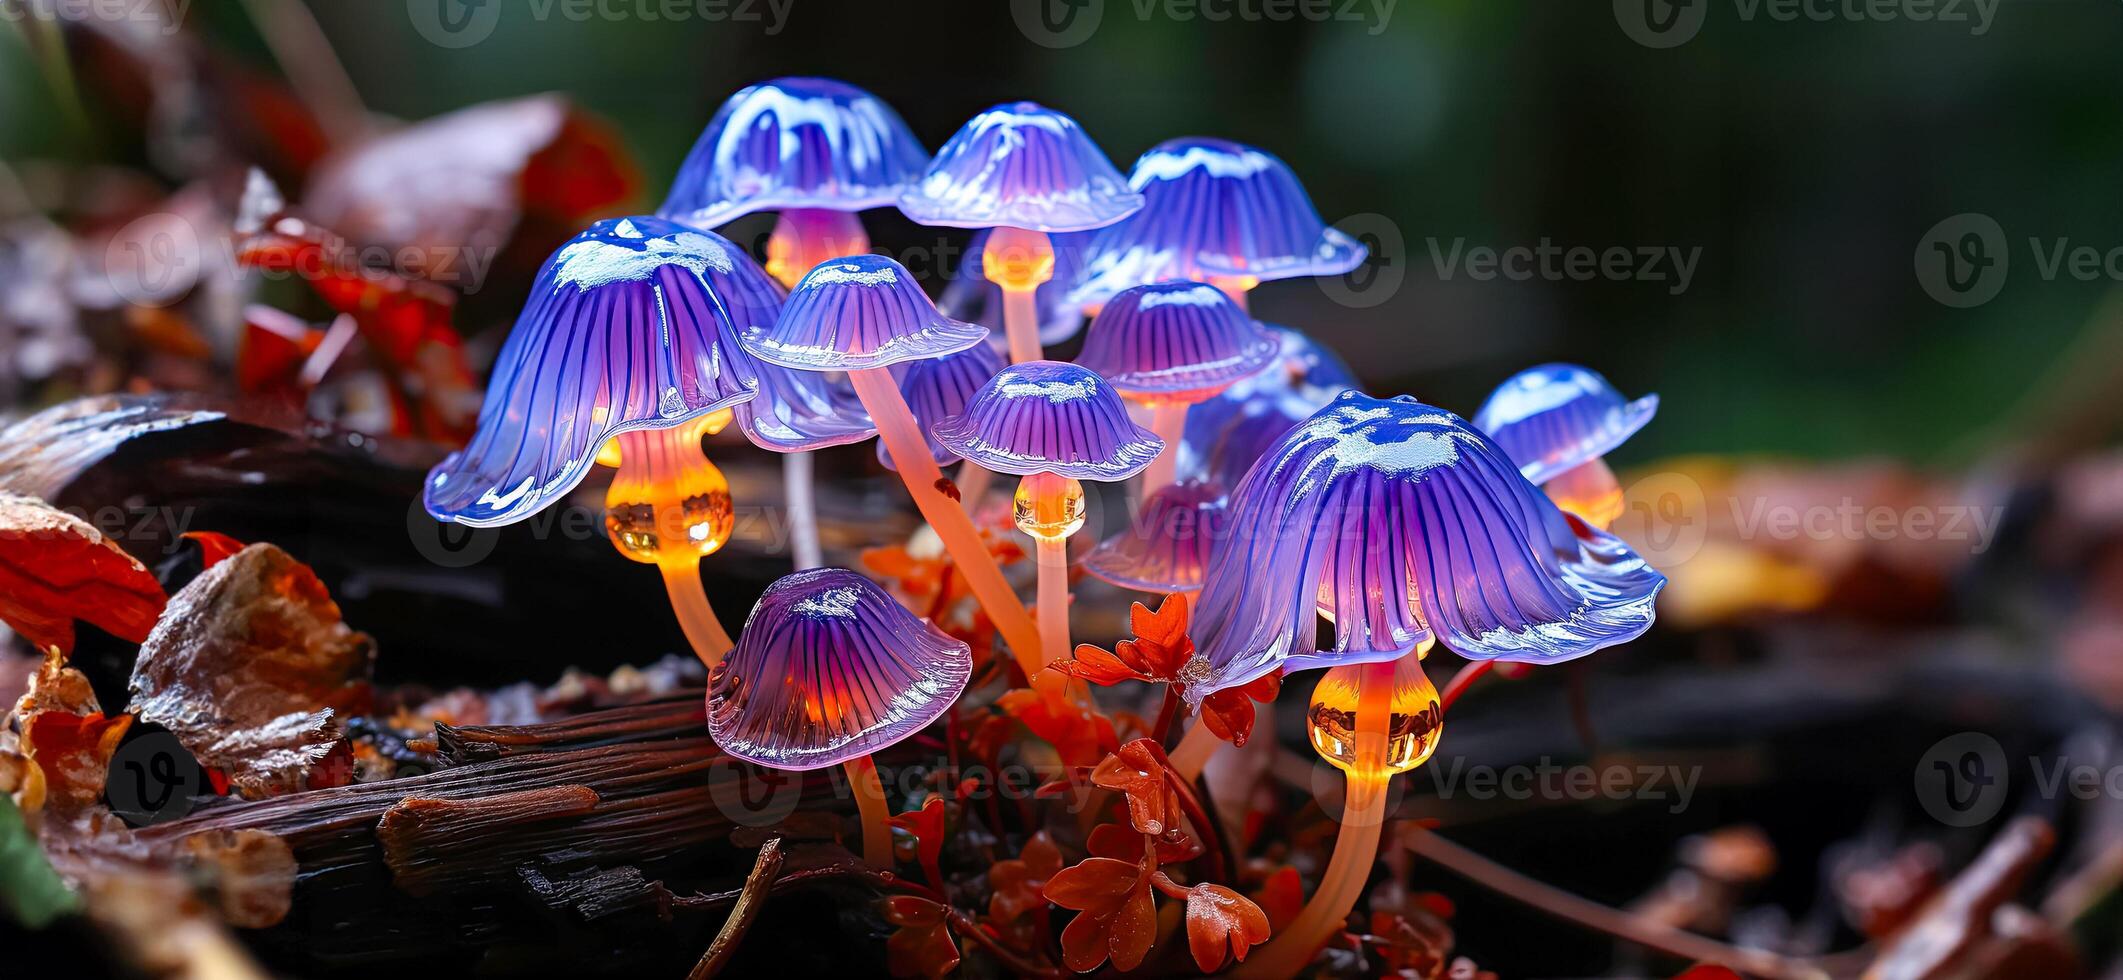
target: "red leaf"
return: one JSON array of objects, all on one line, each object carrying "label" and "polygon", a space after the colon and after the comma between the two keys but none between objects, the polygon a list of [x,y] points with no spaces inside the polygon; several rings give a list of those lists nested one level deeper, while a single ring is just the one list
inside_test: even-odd
[{"label": "red leaf", "polygon": [[211,568],[222,560],[240,551],[245,547],[244,543],[218,532],[208,531],[193,531],[184,533],[181,537],[199,544],[202,554],[202,560],[205,568]]},{"label": "red leaf", "polygon": [[1047,881],[1041,893],[1047,900],[1062,908],[1090,912],[1112,905],[1134,888],[1142,871],[1140,864],[1112,858],[1092,857],[1057,873]]},{"label": "red leaf", "polygon": [[163,611],[167,597],[153,574],[89,524],[32,497],[0,492],[0,617],[39,649],[54,647],[70,653],[74,638],[73,620],[82,619],[134,644],[145,640]]},{"label": "red leaf", "polygon": [[1280,931],[1296,919],[1305,903],[1301,877],[1295,867],[1286,865],[1267,877],[1259,891],[1254,896],[1256,902],[1265,912],[1273,930]]},{"label": "red leaf", "polygon": [[1154,613],[1141,602],[1132,604],[1130,614],[1131,630],[1136,638],[1135,643],[1151,673],[1168,678],[1175,676],[1193,653],[1193,644],[1188,635],[1190,604],[1184,595],[1168,595]]},{"label": "red leaf", "polygon": [[1167,783],[1167,771],[1153,743],[1146,739],[1136,739],[1105,759],[1092,771],[1091,780],[1095,785],[1125,794],[1132,824],[1138,832],[1154,836],[1162,834],[1173,824],[1172,815],[1176,807],[1175,791]]},{"label": "red leaf", "polygon": [[74,808],[89,805],[102,795],[111,757],[132,721],[130,714],[107,718],[99,712],[83,716],[60,711],[44,711],[30,717],[21,738],[29,756],[44,772],[49,800]]},{"label": "red leaf", "polygon": [[1231,889],[1220,885],[1203,883],[1193,886],[1188,893],[1186,918],[1190,949],[1198,966],[1205,972],[1213,972],[1221,967],[1228,956],[1243,962],[1251,946],[1264,942],[1271,936],[1269,920],[1261,908]]},{"label": "red leaf", "polygon": [[1675,976],[1674,980],[1741,980],[1741,975],[1726,967],[1712,964],[1700,963]]},{"label": "red leaf", "polygon": [[1008,925],[1028,911],[1042,907],[1046,901],[1041,890],[1062,868],[1061,854],[1045,831],[1038,831],[1028,840],[1019,858],[1000,861],[989,869],[988,878],[992,891],[988,915],[997,925]]},{"label": "red leaf", "polygon": [[1205,698],[1201,706],[1202,721],[1214,735],[1237,746],[1245,746],[1256,718],[1255,702],[1272,703],[1279,692],[1281,675],[1278,670],[1239,687],[1218,691]]},{"label": "red leaf", "polygon": [[948,926],[946,908],[932,901],[914,896],[896,896],[885,900],[883,911],[885,919],[899,927],[887,941],[888,969],[894,977],[914,977],[941,978],[955,970],[960,962],[960,954]]},{"label": "red leaf", "polygon": [[945,835],[946,810],[942,797],[931,795],[920,809],[888,817],[887,824],[906,831],[914,838],[916,858],[932,884],[941,884],[940,857]]},{"label": "red leaf", "polygon": [[1095,710],[1066,701],[1058,701],[1028,689],[1016,689],[1004,693],[997,701],[997,706],[1018,720],[1036,735],[1052,744],[1066,765],[1092,767],[1118,747],[1118,738],[1110,720]]},{"label": "red leaf", "polygon": [[1089,643],[1077,646],[1073,659],[1056,661],[1049,668],[1073,677],[1104,686],[1109,686],[1126,680],[1155,681],[1159,679],[1136,669],[1115,655]]}]

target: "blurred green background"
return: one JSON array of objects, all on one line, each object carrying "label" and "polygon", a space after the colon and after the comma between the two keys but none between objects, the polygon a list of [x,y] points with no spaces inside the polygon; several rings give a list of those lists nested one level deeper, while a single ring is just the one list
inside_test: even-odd
[{"label": "blurred green background", "polygon": [[[743,84],[783,74],[833,74],[871,89],[896,106],[932,148],[977,110],[1004,99],[1032,98],[1075,114],[1122,169],[1151,144],[1182,133],[1227,136],[1279,153],[1304,177],[1323,216],[1352,228],[1376,213],[1393,233],[1369,275],[1402,276],[1386,303],[1353,310],[1306,280],[1270,283],[1256,293],[1256,313],[1313,332],[1345,354],[1376,393],[1407,392],[1468,414],[1504,375],[1539,360],[1576,360],[1603,371],[1628,393],[1661,392],[1668,410],[1620,455],[1624,464],[1675,452],[1774,452],[1827,458],[1886,452],[1924,464],[1955,464],[2011,439],[2114,283],[2039,276],[2029,240],[2123,248],[2123,2],[2096,0],[2003,3],[1985,23],[1849,20],[1841,3],[1812,2],[1831,19],[1781,21],[1750,0],[1709,0],[1699,35],[1663,51],[1637,44],[1619,25],[1631,1],[1329,3],[1326,21],[1246,19],[1262,2],[1208,4],[1237,18],[1179,20],[1190,5],[1103,0],[1099,26],[1082,44],[1057,50],[1031,42],[1006,2],[885,4],[784,0],[784,9],[686,5],[682,20],[641,16],[660,4],[613,0],[579,20],[561,0],[498,0],[490,37],[460,49],[433,44],[415,22],[437,0],[316,0],[310,7],[371,110],[409,120],[520,93],[562,90],[616,124],[648,172],[650,207],[716,104]],[[1479,280],[1437,268],[1452,248],[1533,246],[1545,239],[1564,246],[1702,249],[1692,283],[1676,296],[1669,282]],[[124,140],[67,126],[19,31],[0,31],[0,152],[8,161],[123,159]],[[1996,218],[2010,242],[2011,275],[1995,300],[1970,309],[1950,309],[1925,294],[1912,268],[1921,238],[1941,219],[1971,210]],[[274,63],[242,2],[195,0],[189,15],[206,40],[268,71]],[[880,246],[905,226],[876,215]]]}]

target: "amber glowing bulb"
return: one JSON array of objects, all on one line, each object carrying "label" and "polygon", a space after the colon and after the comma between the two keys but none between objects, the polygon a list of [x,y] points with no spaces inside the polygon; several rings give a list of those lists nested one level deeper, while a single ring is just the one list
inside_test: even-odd
[{"label": "amber glowing bulb", "polygon": [[616,441],[621,444],[621,465],[606,494],[606,529],[608,538],[623,555],[638,562],[662,565],[689,564],[720,549],[729,539],[734,527],[734,510],[727,478],[700,450],[700,427],[683,425],[669,429],[623,433]]},{"label": "amber glowing bulb", "polygon": [[[1441,734],[1442,713],[1438,692],[1421,668],[1421,651],[1409,653],[1395,664],[1386,749],[1382,759],[1383,776],[1416,769],[1433,754]],[[1339,666],[1329,671],[1316,685],[1307,715],[1307,733],[1316,752],[1326,760],[1353,775],[1357,774],[1359,682],[1368,664]]]},{"label": "amber glowing bulb", "polygon": [[1600,457],[1564,472],[1545,485],[1544,491],[1561,510],[1578,515],[1588,523],[1603,530],[1610,528],[1625,510],[1624,491],[1614,473]]},{"label": "amber glowing bulb", "polygon": [[1067,538],[1082,528],[1086,520],[1086,497],[1084,489],[1078,480],[1047,473],[1039,473],[1022,478],[1013,498],[1013,515],[1016,526],[1024,533],[1037,539],[1058,540]]}]

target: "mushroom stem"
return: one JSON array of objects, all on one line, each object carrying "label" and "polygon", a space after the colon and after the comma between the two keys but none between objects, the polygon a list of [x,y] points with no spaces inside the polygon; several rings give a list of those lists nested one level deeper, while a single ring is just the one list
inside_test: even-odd
[{"label": "mushroom stem", "polygon": [[808,450],[783,454],[784,490],[794,567],[798,570],[822,566],[824,562],[818,528],[815,504],[813,456]]},{"label": "mushroom stem", "polygon": [[1043,642],[1044,663],[1050,664],[1066,659],[1071,649],[1070,638],[1067,538],[1036,538],[1038,578],[1037,619]]},{"label": "mushroom stem", "polygon": [[888,822],[889,806],[873,758],[867,754],[847,761],[843,765],[857,803],[863,831],[863,857],[866,863],[875,868],[889,870],[893,865],[891,834]]},{"label": "mushroom stem", "polygon": [[1036,298],[1036,288],[1052,278],[1055,259],[1049,237],[1041,232],[1000,225],[991,231],[983,249],[982,266],[985,277],[1003,289],[1004,322],[1012,363],[1041,360],[1043,353],[1038,334],[1039,320]]},{"label": "mushroom stem", "polygon": [[1258,284],[1259,280],[1251,276],[1217,276],[1213,275],[1208,278],[1209,284],[1224,292],[1238,308],[1242,312],[1250,314],[1248,296],[1252,288]]},{"label": "mushroom stem", "polygon": [[1309,902],[1287,928],[1231,975],[1242,978],[1277,978],[1296,976],[1338,926],[1342,926],[1362,891],[1375,862],[1385,816],[1387,790],[1392,771],[1386,766],[1391,709],[1395,684],[1395,664],[1391,661],[1365,665],[1361,676],[1355,722],[1355,760],[1346,770],[1348,782],[1342,824],[1328,867]]},{"label": "mushroom stem", "polygon": [[851,383],[875,423],[902,480],[924,518],[936,530],[958,570],[964,575],[977,600],[1009,645],[1022,669],[1043,691],[1060,692],[1062,676],[1042,670],[1041,643],[1037,627],[981,539],[965,509],[941,491],[942,475],[911,411],[888,369],[877,368],[849,372]]},{"label": "mushroom stem", "polygon": [[1597,457],[1559,475],[1543,487],[1544,491],[1560,509],[1575,514],[1593,526],[1606,530],[1625,512],[1624,491],[1615,475],[1602,458]]},{"label": "mushroom stem", "polygon": [[1145,498],[1173,482],[1188,409],[1187,403],[1160,403],[1152,406],[1149,427],[1164,443],[1163,449],[1144,472],[1141,495]]},{"label": "mushroom stem", "polygon": [[672,561],[658,563],[671,605],[682,629],[698,658],[709,668],[714,668],[735,645],[719,621],[705,595],[700,575],[698,559],[680,557]]},{"label": "mushroom stem", "polygon": [[[1197,716],[1169,756],[1174,769],[1182,779],[1191,782],[1199,777],[1208,759],[1222,743]],[[1272,720],[1272,713],[1264,713],[1256,717],[1256,725]]]},{"label": "mushroom stem", "polygon": [[959,491],[961,503],[968,516],[977,518],[979,505],[989,491],[993,481],[994,472],[969,461],[961,465],[954,480]]}]

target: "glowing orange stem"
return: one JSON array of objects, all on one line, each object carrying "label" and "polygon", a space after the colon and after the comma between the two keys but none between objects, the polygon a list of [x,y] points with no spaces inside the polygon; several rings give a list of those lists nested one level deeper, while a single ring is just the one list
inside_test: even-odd
[{"label": "glowing orange stem", "polygon": [[688,640],[698,658],[709,668],[714,668],[734,646],[732,639],[720,623],[705,595],[697,559],[680,559],[669,562],[659,562],[657,566],[662,575],[671,605]]},{"label": "glowing orange stem", "polygon": [[964,509],[940,490],[941,473],[912,414],[888,369],[850,371],[850,381],[875,423],[897,470],[920,512],[939,535],[959,572],[964,575],[977,600],[1008,644],[1022,669],[1042,690],[1060,691],[1062,676],[1042,670],[1041,638],[1037,627],[981,539]]},{"label": "glowing orange stem", "polygon": [[865,755],[842,764],[857,803],[863,831],[863,857],[866,863],[875,868],[889,870],[894,864],[889,822],[889,806],[873,758]]}]

